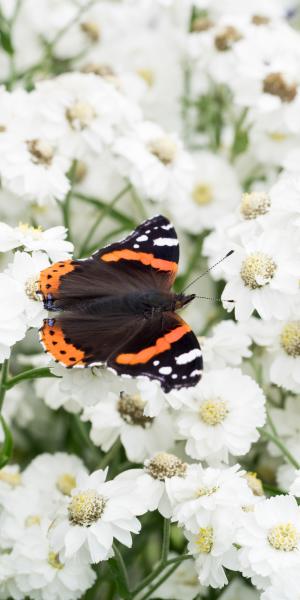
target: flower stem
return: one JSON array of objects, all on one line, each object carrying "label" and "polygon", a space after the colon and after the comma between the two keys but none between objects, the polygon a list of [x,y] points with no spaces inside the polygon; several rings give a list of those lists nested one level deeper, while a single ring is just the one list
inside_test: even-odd
[{"label": "flower stem", "polygon": [[[129,217],[115,208],[110,208],[110,214],[112,218],[119,222],[126,227],[130,229],[134,229],[137,225],[137,222],[133,219]],[[102,209],[107,207],[107,203],[100,199],[95,197],[86,195],[76,191],[74,193],[74,197],[79,200],[95,206]]]},{"label": "flower stem", "polygon": [[85,255],[88,243],[90,242],[96,230],[104,218],[110,214],[112,209],[118,201],[120,199],[131,189],[131,184],[128,184],[119,192],[113,198],[110,203],[103,207],[102,211],[95,220],[90,228],[87,233],[80,247],[78,256],[80,258]]},{"label": "flower stem", "polygon": [[10,389],[16,385],[20,382],[26,380],[40,378],[44,378],[57,377],[51,371],[48,367],[42,367],[40,368],[28,369],[9,379],[5,379],[4,388],[6,390]]},{"label": "flower stem", "polygon": [[122,555],[118,548],[116,544],[113,544],[114,556],[110,561],[112,568],[116,578],[116,583],[119,594],[120,592],[120,597],[126,600],[130,600],[132,597],[129,587],[129,583],[127,571]]},{"label": "flower stem", "polygon": [[164,564],[167,560],[168,555],[169,551],[170,541],[170,532],[171,524],[170,519],[164,519],[163,530],[162,550],[161,559],[161,563]]},{"label": "flower stem", "polygon": [[0,412],[1,412],[3,405],[4,400],[6,391],[7,389],[7,380],[9,365],[9,361],[7,358],[3,363],[1,371],[0,390]]},{"label": "flower stem", "polygon": [[273,434],[268,431],[264,430],[260,431],[264,437],[265,436],[268,440],[273,442],[282,452],[282,453],[290,464],[297,469],[300,469],[300,465],[299,464],[286,447],[285,445],[280,439],[277,435]]},{"label": "flower stem", "polygon": [[101,461],[99,467],[97,468],[102,469],[103,469],[107,466],[109,466],[109,464],[113,459],[119,450],[121,446],[121,442],[118,438],[116,441],[110,449],[105,455]]},{"label": "flower stem", "polygon": [[[178,567],[181,561],[176,561],[178,562],[174,562],[172,566],[151,586],[149,588],[147,592],[139,599],[142,600],[147,600],[159,586],[167,580]],[[182,557],[181,556],[182,560],[184,560],[191,557],[189,554],[188,556]]]}]

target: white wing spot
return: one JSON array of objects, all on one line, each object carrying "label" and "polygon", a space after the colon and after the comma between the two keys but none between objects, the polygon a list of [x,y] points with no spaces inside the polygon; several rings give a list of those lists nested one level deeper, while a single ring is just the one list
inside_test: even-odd
[{"label": "white wing spot", "polygon": [[139,248],[140,247],[139,244],[134,244],[133,248],[134,247],[135,248]]},{"label": "white wing spot", "polygon": [[148,229],[145,233],[148,234],[152,231]]},{"label": "white wing spot", "polygon": [[192,377],[196,376],[201,374],[203,372],[200,370],[195,369],[197,370],[192,371],[190,375]]},{"label": "white wing spot", "polygon": [[159,373],[163,375],[168,375],[172,372],[172,368],[167,366],[168,367],[162,367],[159,369]]},{"label": "white wing spot", "polygon": [[167,231],[173,228],[173,225],[171,224],[167,224],[169,225],[162,226],[163,231],[164,230],[168,230]]},{"label": "white wing spot", "polygon": [[154,366],[158,366],[160,363],[160,361],[159,360],[155,360],[153,363]]},{"label": "white wing spot", "polygon": [[171,378],[172,376],[172,379],[177,379],[178,377],[178,375],[176,374],[172,374]]},{"label": "white wing spot", "polygon": [[143,235],[139,236],[136,240],[137,242],[141,242],[146,241],[148,240],[148,236],[146,235]]},{"label": "white wing spot", "polygon": [[196,348],[197,349],[193,349],[186,353],[182,354],[175,358],[176,363],[180,365],[186,364],[196,359],[196,358],[201,356],[201,352],[200,350]]},{"label": "white wing spot", "polygon": [[157,246],[177,246],[179,242],[178,241],[176,238],[158,238],[154,240],[154,245]]},{"label": "white wing spot", "polygon": [[182,379],[187,379],[187,377],[188,376],[184,375],[183,374]]}]

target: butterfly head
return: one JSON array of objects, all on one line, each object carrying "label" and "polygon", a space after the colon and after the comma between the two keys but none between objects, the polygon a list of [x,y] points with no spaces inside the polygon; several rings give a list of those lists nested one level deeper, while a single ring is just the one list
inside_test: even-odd
[{"label": "butterfly head", "polygon": [[184,295],[186,294],[180,293],[175,295],[175,304],[174,309],[177,310],[181,309],[183,307],[191,302],[196,296],[196,294]]}]

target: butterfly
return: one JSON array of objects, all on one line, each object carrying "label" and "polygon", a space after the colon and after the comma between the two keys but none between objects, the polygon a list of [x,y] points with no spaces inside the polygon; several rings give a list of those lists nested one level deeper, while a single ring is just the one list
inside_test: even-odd
[{"label": "butterfly", "polygon": [[164,216],[158,215],[144,222],[123,240],[110,244],[86,259],[60,261],[41,271],[37,285],[46,309],[53,313],[53,318],[45,319],[40,331],[40,340],[45,350],[57,361],[68,367],[88,367],[103,365],[124,377],[146,377],[152,380],[158,380],[166,393],[172,390],[196,385],[200,379],[203,366],[201,352],[197,338],[189,326],[176,312],[195,298],[194,294],[173,293],[172,287],[177,271],[179,256],[179,244],[174,227]]}]

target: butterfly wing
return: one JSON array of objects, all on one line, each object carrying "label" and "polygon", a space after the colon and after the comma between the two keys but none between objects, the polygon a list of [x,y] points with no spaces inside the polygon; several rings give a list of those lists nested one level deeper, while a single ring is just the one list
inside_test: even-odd
[{"label": "butterfly wing", "polygon": [[87,298],[119,295],[135,291],[146,291],[150,289],[169,290],[175,278],[179,257],[179,247],[175,229],[165,217],[159,215],[142,223],[139,227],[123,240],[114,243],[98,251],[90,259],[60,261],[43,270],[40,275],[38,285],[39,290],[42,295],[47,308],[68,308],[74,301]]},{"label": "butterfly wing", "polygon": [[54,358],[66,366],[90,366],[98,364],[104,364],[120,375],[134,377],[144,376],[154,380],[158,380],[165,392],[195,385],[200,380],[202,369],[202,359],[198,340],[187,324],[177,315],[173,313],[165,313],[162,317],[149,320],[139,317],[130,317],[121,315],[108,318],[94,318],[66,313],[56,319],[46,320],[41,330],[41,339],[46,351],[51,353]]}]

